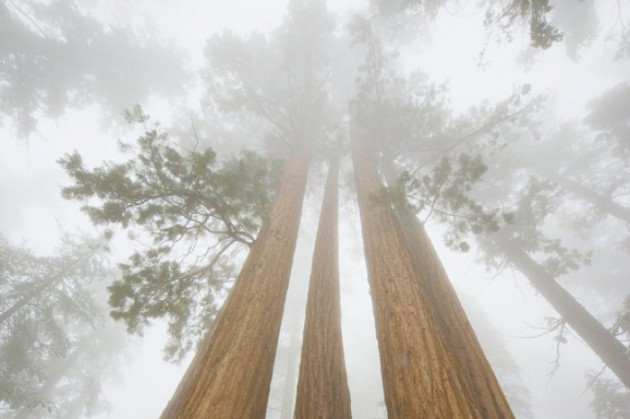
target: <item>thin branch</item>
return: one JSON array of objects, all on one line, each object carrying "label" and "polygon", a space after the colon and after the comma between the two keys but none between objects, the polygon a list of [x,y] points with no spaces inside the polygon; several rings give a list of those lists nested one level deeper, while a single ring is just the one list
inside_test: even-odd
[{"label": "thin branch", "polygon": [[435,209],[435,206],[440,196],[440,193],[443,187],[447,180],[446,177],[439,185],[432,201],[430,209],[428,213],[422,222],[422,224],[425,224],[433,213]]},{"label": "thin branch", "polygon": [[584,390],[576,399],[576,400],[582,397],[592,386],[601,376],[606,370],[608,365],[604,364],[598,373],[591,378],[587,384]]},{"label": "thin branch", "polygon": [[48,39],[49,37],[48,35],[39,25],[28,13],[24,12],[21,8],[17,6],[13,0],[9,0],[9,1],[14,8],[27,19],[30,23],[34,25],[37,30],[44,38]]},{"label": "thin branch", "polygon": [[[560,329],[556,338],[556,342],[555,353],[556,355],[553,362],[553,367],[551,371],[547,374],[548,378],[547,385],[548,386],[551,380],[560,366],[560,345],[562,344],[563,336],[566,326],[566,321],[562,321],[558,323]],[[558,326],[554,327],[557,328]]]}]

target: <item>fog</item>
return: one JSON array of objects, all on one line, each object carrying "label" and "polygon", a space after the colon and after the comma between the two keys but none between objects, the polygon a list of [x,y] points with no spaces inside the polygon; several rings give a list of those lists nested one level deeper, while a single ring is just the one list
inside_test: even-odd
[{"label": "fog", "polygon": [[[236,417],[233,412],[265,412],[268,419],[292,418],[307,402],[298,399],[302,351],[322,363],[309,388],[336,389],[334,407],[343,406],[346,376],[352,415],[360,419],[400,418],[420,404],[426,417],[453,417],[429,409],[442,404],[444,413],[457,403],[444,401],[451,381],[464,401],[459,412],[486,410],[479,387],[506,398],[516,418],[620,419],[630,417],[630,59],[630,5],[620,1],[541,1],[481,0],[477,2],[349,0],[232,1],[1,0],[0,13],[0,418],[150,418],[198,403],[188,382],[207,382],[207,400],[231,399],[206,411],[205,417]],[[337,241],[321,245],[325,250],[338,246],[338,287],[331,255],[313,263],[327,172],[339,160]],[[355,176],[362,165],[359,150],[364,150],[382,185],[361,199],[370,176]],[[310,277],[329,266],[326,285],[319,293],[309,290]],[[326,295],[312,304],[317,327],[305,329],[307,300]],[[305,333],[326,338],[325,344],[301,345]],[[432,248],[420,249],[424,230],[438,257],[425,261]],[[412,287],[403,292],[406,272],[413,272]],[[450,282],[464,310],[451,300]],[[480,344],[467,333],[469,321]],[[299,187],[306,174],[303,202]],[[435,399],[424,397],[429,386]]]}]

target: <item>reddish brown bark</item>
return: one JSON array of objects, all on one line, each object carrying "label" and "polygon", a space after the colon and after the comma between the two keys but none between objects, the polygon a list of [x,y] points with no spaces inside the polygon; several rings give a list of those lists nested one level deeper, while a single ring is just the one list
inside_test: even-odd
[{"label": "reddish brown bark", "polygon": [[351,419],[350,398],[345,367],[341,331],[338,260],[338,169],[336,161],[331,165],[326,185],[316,240],[308,296],[295,413],[295,419]]},{"label": "reddish brown bark", "polygon": [[374,310],[386,405],[389,419],[429,418],[483,418],[465,381],[465,376],[455,361],[445,341],[433,307],[434,303],[422,287],[398,221],[392,209],[384,205],[374,205],[370,197],[381,189],[382,183],[373,161],[364,147],[354,137],[353,144],[353,160],[368,272]]},{"label": "reddish brown bark", "polygon": [[245,418],[252,419],[265,417],[274,360],[301,212],[309,160],[307,151],[303,150],[290,161],[283,174],[282,182],[274,200],[271,210],[225,303],[218,316],[211,332],[207,335],[172,399],[162,414],[162,418],[207,418],[226,419]]},{"label": "reddish brown bark", "polygon": [[[474,401],[484,418],[508,419],[514,417],[508,402],[469,322],[465,312],[423,226],[412,213],[404,208],[396,208],[395,212],[402,227],[404,237],[413,259],[414,267],[421,286],[428,295],[433,304],[435,314],[449,350],[463,375],[464,380],[474,397]],[[396,177],[391,167],[385,167],[385,173],[389,185],[395,184]],[[383,166],[387,166],[389,162],[384,162]]]}]

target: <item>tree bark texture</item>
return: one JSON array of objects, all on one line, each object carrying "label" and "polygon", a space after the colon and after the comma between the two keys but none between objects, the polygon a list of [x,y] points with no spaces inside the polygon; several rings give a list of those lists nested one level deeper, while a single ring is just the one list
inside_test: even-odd
[{"label": "tree bark texture", "polygon": [[465,376],[461,371],[448,348],[433,306],[442,302],[434,302],[420,285],[410,252],[407,248],[400,225],[392,209],[388,206],[373,203],[370,197],[382,188],[382,183],[373,160],[356,136],[353,140],[353,161],[368,273],[373,302],[386,405],[389,419],[425,418],[429,419],[470,418],[483,418],[482,413],[478,410],[473,396],[465,382]]},{"label": "tree bark texture", "polygon": [[341,317],[339,287],[338,248],[338,164],[335,160],[330,167],[325,189],[323,202],[315,245],[307,302],[296,404],[294,418],[299,419],[351,419],[350,395],[347,382],[341,331]]},{"label": "tree bark texture", "polygon": [[265,415],[285,299],[289,280],[301,213],[309,162],[309,152],[304,148],[294,156],[285,169],[281,183],[269,213],[236,281],[217,318],[213,328],[205,338],[173,397],[162,414],[162,418],[264,419]]},{"label": "tree bark texture", "polygon": [[[399,207],[394,210],[402,229],[403,235],[409,249],[420,287],[426,292],[432,302],[440,329],[444,335],[447,346],[464,377],[466,383],[474,397],[475,402],[483,417],[489,419],[503,419],[514,418],[511,408],[468,320],[467,316],[423,226],[415,216],[406,208]],[[397,177],[388,160],[382,164],[388,185],[396,185]]]},{"label": "tree bark texture", "polygon": [[621,381],[626,387],[630,388],[630,354],[627,348],[577,301],[541,266],[515,244],[508,242],[504,247],[506,254],[515,267],[521,271],[536,290],[543,296],[568,324],[575,331],[606,365]]}]

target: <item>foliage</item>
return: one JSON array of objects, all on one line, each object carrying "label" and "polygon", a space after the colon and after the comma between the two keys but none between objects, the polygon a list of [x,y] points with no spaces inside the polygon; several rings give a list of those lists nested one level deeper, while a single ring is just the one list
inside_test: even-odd
[{"label": "foliage", "polygon": [[207,64],[202,73],[206,86],[205,105],[225,113],[237,113],[244,116],[253,116],[265,121],[269,128],[267,138],[275,144],[281,144],[290,151],[302,145],[315,143],[324,139],[333,124],[328,107],[328,93],[321,76],[327,65],[327,43],[334,26],[323,2],[319,1],[290,2],[289,11],[282,26],[269,36],[255,33],[246,38],[242,38],[230,32],[226,32],[216,35],[209,40],[205,52]]},{"label": "foliage", "polygon": [[395,13],[399,13],[403,11],[407,11],[413,14],[421,14],[426,15],[431,18],[434,18],[442,7],[446,5],[447,1],[443,0],[428,1],[420,0],[395,0],[391,1],[383,0],[371,0],[371,2],[376,8],[379,13],[385,16],[390,16]]},{"label": "foliage", "polygon": [[533,96],[531,86],[527,84],[517,87],[510,96],[492,105],[486,102],[470,108],[466,114],[456,116],[448,101],[448,89],[446,85],[431,83],[426,75],[416,71],[403,78],[395,73],[397,52],[383,41],[370,21],[363,18],[355,18],[350,24],[355,46],[365,48],[365,58],[356,81],[357,92],[350,104],[353,123],[363,128],[362,137],[375,148],[377,154],[385,161],[393,161],[412,172],[431,167],[439,162],[443,156],[462,154],[462,150],[472,153],[486,152],[490,154],[506,146],[510,138],[520,134],[535,138],[539,137],[536,116],[542,108],[543,96]]},{"label": "foliage", "polygon": [[[106,318],[96,296],[97,287],[110,279],[111,271],[105,266],[104,253],[107,249],[103,241],[94,239],[66,237],[61,248],[52,256],[37,256],[28,250],[10,245],[5,239],[0,239],[0,292],[3,297],[0,302],[0,406],[14,412],[44,410],[48,417],[71,417],[64,414],[71,401],[79,412],[94,413],[103,409],[104,401],[100,393],[100,384],[94,375],[102,372],[95,366],[109,354],[108,345],[100,345],[97,352],[90,352],[88,346],[96,342],[94,335],[104,327]],[[80,364],[89,358],[90,369]]]},{"label": "foliage", "polygon": [[359,67],[356,82],[357,91],[350,103],[351,116],[355,125],[363,128],[361,137],[387,159],[392,159],[415,152],[420,148],[428,148],[444,139],[448,134],[452,120],[445,96],[446,86],[429,83],[426,75],[416,71],[406,78],[395,75],[394,68],[397,56],[396,52],[389,50],[370,21],[357,17],[349,24],[355,48],[364,48],[365,59]]},{"label": "foliage", "polygon": [[[383,70],[374,71],[378,66],[387,67],[386,59],[367,67],[359,80],[360,89],[353,110],[356,123],[366,128],[365,136],[381,156],[384,173],[403,171],[395,184],[374,199],[405,205],[426,221],[433,215],[446,226],[445,241],[449,247],[466,252],[470,246],[468,238],[473,236],[484,243],[487,263],[496,266],[503,266],[505,262],[498,247],[489,238],[501,229],[501,236],[510,240],[529,253],[544,257],[542,264],[552,274],[559,275],[578,268],[581,264],[589,262],[591,254],[564,247],[559,240],[546,237],[542,229],[545,220],[560,204],[560,190],[551,182],[545,182],[534,176],[523,183],[522,172],[513,173],[513,167],[502,168],[497,163],[517,137],[529,143],[539,137],[537,115],[542,109],[543,97],[530,97],[531,89],[529,85],[522,86],[509,97],[493,106],[484,104],[471,108],[466,115],[454,118],[443,97],[445,90],[431,85],[418,78],[401,79],[389,75]],[[491,162],[493,173],[486,175],[488,167],[484,160]],[[512,173],[497,173],[498,168]]]},{"label": "foliage", "polygon": [[593,377],[592,389],[594,396],[591,406],[598,419],[626,419],[630,414],[630,391],[618,382],[606,379]]},{"label": "foliage", "polygon": [[481,179],[487,168],[482,162],[480,156],[471,157],[461,153],[454,168],[450,158],[444,156],[439,164],[435,166],[430,174],[426,174],[419,178],[414,178],[406,171],[402,173],[398,180],[397,187],[384,189],[376,200],[388,200],[400,205],[408,206],[414,213],[422,214],[425,222],[434,214],[443,222],[448,222],[451,226],[445,236],[445,245],[460,251],[468,251],[470,247],[464,237],[470,233],[477,235],[487,234],[498,231],[501,224],[510,223],[513,218],[511,213],[497,210],[487,210],[469,196],[474,184]]},{"label": "foliage", "polygon": [[484,258],[488,266],[503,267],[506,262],[505,257],[506,246],[514,246],[538,260],[541,265],[548,273],[554,277],[579,269],[582,265],[590,263],[592,253],[565,247],[560,239],[548,238],[544,231],[545,221],[557,208],[560,203],[558,189],[552,182],[542,180],[533,176],[517,188],[513,188],[513,193],[506,204],[506,208],[511,208],[513,222],[505,226],[496,235],[487,237],[479,237],[482,241],[485,254]]},{"label": "foliage", "polygon": [[180,86],[184,79],[179,56],[174,48],[161,45],[154,39],[140,39],[128,28],[112,25],[105,25],[80,8],[77,2],[65,0],[43,2],[32,0],[8,1],[0,2],[0,98],[0,113],[13,119],[20,135],[27,135],[34,131],[41,116],[56,117],[61,115],[67,107],[97,103],[116,115],[124,108],[157,92],[174,93],[176,86]]},{"label": "foliage", "polygon": [[[413,213],[421,213],[425,221],[434,214],[449,225],[445,238],[447,245],[461,251],[467,251],[470,246],[464,237],[469,234],[482,236],[498,231],[499,227],[512,222],[512,213],[499,208],[489,209],[473,198],[473,188],[482,178],[487,169],[479,151],[490,153],[507,145],[503,135],[506,130],[524,129],[533,132],[530,116],[540,108],[540,98],[529,99],[530,87],[526,85],[519,89],[510,97],[494,106],[482,105],[471,109],[468,115],[455,118],[445,98],[446,87],[430,84],[421,74],[413,74],[406,78],[396,77],[391,69],[395,57],[387,52],[369,22],[361,18],[353,20],[351,28],[357,44],[366,45],[365,63],[357,80],[358,92],[351,106],[354,123],[363,128],[362,135],[380,157],[390,187],[374,197],[375,201],[407,206]],[[403,171],[394,185],[392,173]]]},{"label": "foliage", "polygon": [[[516,21],[520,19],[528,24],[531,43],[533,47],[545,49],[562,40],[563,34],[548,21],[548,15],[553,9],[548,0],[484,0],[479,2],[479,7],[485,10],[485,24],[489,31],[497,30],[509,40],[513,39],[512,31]],[[390,17],[395,14],[408,13],[414,15],[420,14],[434,20],[440,10],[446,7],[448,1],[400,0],[393,1],[379,0],[372,0],[378,11],[383,16]]]},{"label": "foliage", "polygon": [[86,202],[83,208],[95,225],[116,225],[128,230],[133,238],[149,240],[143,251],[136,251],[127,262],[120,265],[122,277],[109,287],[111,314],[114,318],[125,322],[130,332],[141,333],[143,328],[153,318],[168,318],[170,341],[165,349],[169,358],[181,358],[201,336],[205,334],[235,273],[231,259],[253,243],[275,187],[278,165],[252,152],[244,152],[238,157],[219,162],[212,148],[180,154],[171,138],[137,108],[127,116],[143,126],[146,131],[138,140],[136,145],[123,145],[123,152],[131,157],[122,163],[106,163],[92,170],[86,168],[80,155],[76,152],[61,159],[61,164],[74,181],[73,185],[63,189],[64,197]]},{"label": "foliage", "polygon": [[585,119],[585,123],[590,127],[598,131],[596,140],[607,142],[614,148],[616,152],[627,155],[630,151],[630,113],[627,106],[630,102],[630,84],[626,83],[621,83],[611,88],[589,103],[590,112]]},{"label": "foliage", "polygon": [[488,2],[488,8],[486,12],[486,26],[496,25],[510,40],[512,36],[509,29],[514,25],[515,20],[520,17],[524,20],[528,20],[530,37],[532,46],[544,49],[548,48],[556,42],[562,40],[563,36],[558,29],[549,23],[547,17],[553,8],[549,4],[549,0],[508,0],[496,1],[492,0]]}]

